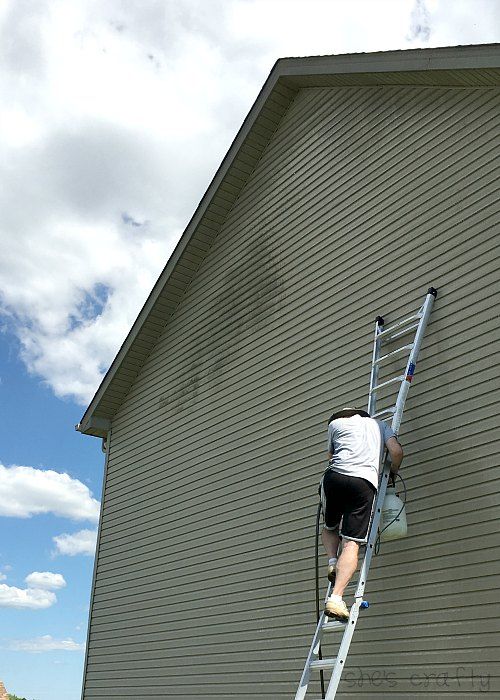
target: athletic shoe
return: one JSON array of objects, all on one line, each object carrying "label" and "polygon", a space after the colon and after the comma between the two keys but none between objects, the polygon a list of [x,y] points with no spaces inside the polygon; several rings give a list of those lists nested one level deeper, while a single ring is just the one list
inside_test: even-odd
[{"label": "athletic shoe", "polygon": [[335,584],[336,572],[336,567],[333,565],[328,565],[328,580],[333,584]]},{"label": "athletic shoe", "polygon": [[331,595],[327,600],[324,611],[326,616],[335,618],[342,621],[347,621],[349,618],[349,611],[345,603],[341,597],[337,595]]}]

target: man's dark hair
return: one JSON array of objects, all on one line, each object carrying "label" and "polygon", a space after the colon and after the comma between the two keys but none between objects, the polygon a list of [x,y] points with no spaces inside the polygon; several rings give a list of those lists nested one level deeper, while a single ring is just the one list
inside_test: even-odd
[{"label": "man's dark hair", "polygon": [[332,421],[341,418],[346,418],[351,417],[357,415],[364,417],[370,417],[369,413],[362,409],[354,408],[344,408],[339,410],[332,414],[328,421],[328,425]]}]

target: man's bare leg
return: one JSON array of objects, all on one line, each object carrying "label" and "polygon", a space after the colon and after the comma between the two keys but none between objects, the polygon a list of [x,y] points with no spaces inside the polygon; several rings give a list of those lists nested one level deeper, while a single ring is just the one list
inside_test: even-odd
[{"label": "man's bare leg", "polygon": [[334,587],[332,591],[332,595],[337,595],[342,597],[345,589],[357,569],[358,560],[359,544],[356,542],[348,540],[343,541],[342,551],[336,565],[336,577]]},{"label": "man's bare leg", "polygon": [[342,597],[346,587],[356,570],[358,561],[359,543],[348,540],[344,540],[342,546],[342,551],[336,565],[336,576],[332,591],[326,602],[325,609],[325,614],[330,617],[343,621],[349,620],[349,611]]},{"label": "man's bare leg", "polygon": [[339,535],[337,530],[334,531],[325,529],[322,530],[322,540],[324,547],[329,559],[337,558],[339,545],[340,540]]}]

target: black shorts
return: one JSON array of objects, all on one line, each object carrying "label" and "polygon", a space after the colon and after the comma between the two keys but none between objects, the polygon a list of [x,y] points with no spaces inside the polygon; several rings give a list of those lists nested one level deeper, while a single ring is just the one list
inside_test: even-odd
[{"label": "black shorts", "polygon": [[375,501],[376,489],[369,481],[359,477],[347,476],[328,469],[323,476],[320,489],[324,518],[324,529],[335,531],[339,528],[339,534],[343,539],[355,541],[361,544],[366,543]]}]

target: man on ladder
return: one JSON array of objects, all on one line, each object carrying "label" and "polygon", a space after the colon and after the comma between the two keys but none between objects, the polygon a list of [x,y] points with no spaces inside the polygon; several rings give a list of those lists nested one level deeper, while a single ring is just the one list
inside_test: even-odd
[{"label": "man on ladder", "polygon": [[[396,473],[403,459],[403,450],[392,429],[385,423],[372,418],[363,409],[345,408],[330,417],[328,429],[328,450],[329,466],[323,476],[320,486],[324,524],[322,539],[328,558],[328,579],[332,582],[333,588],[325,606],[325,615],[343,621],[349,620],[349,611],[342,596],[357,567],[359,546],[367,543],[368,534],[379,481],[379,466],[386,446],[391,460],[391,472]],[[341,539],[343,549],[337,559]]]},{"label": "man on ladder", "polygon": [[[306,700],[312,672],[331,672],[326,693],[322,691],[322,696],[329,700],[335,699],[360,612],[369,606],[369,602],[363,599],[368,574],[376,543],[384,500],[390,475],[398,470],[403,454],[397,438],[409,389],[415,374],[416,365],[423,337],[438,291],[431,286],[419,310],[385,329],[383,317],[376,317],[367,413],[352,408],[348,413],[335,414],[330,422],[328,449],[331,463],[323,478],[322,487],[326,528],[322,537],[330,559],[329,570],[330,578],[335,577],[335,585],[329,582],[325,611],[318,615],[316,628],[294,700]],[[358,551],[360,543],[366,543],[366,549],[354,595],[355,599],[349,614],[342,598],[346,586],[356,569]],[[335,656],[324,658],[322,652],[322,636],[341,631],[341,639]],[[379,382],[379,367],[389,359],[381,374],[391,373],[393,360],[406,356],[404,373]],[[399,387],[395,403],[377,410],[377,398],[386,403],[393,398],[388,386]],[[414,331],[413,341],[394,349],[392,344]],[[337,562],[338,548],[341,538],[344,542],[343,550]],[[378,419],[382,416],[391,421],[391,429]],[[385,459],[384,444],[392,463]],[[337,621],[328,621],[326,617],[336,617]],[[389,350],[381,355],[382,345]],[[378,478],[379,466],[381,470],[380,484]],[[383,399],[378,393],[383,390]]]}]

